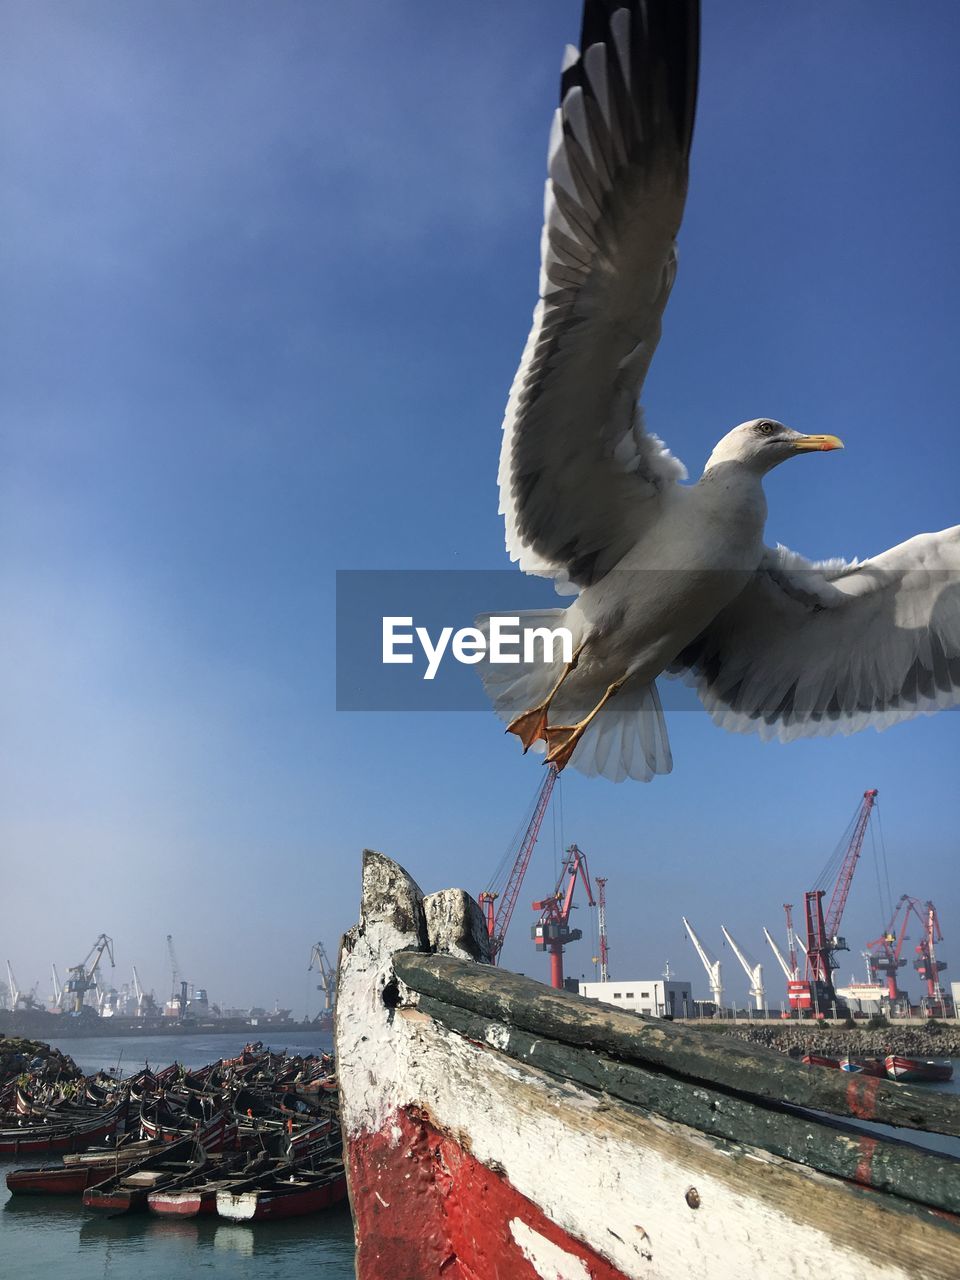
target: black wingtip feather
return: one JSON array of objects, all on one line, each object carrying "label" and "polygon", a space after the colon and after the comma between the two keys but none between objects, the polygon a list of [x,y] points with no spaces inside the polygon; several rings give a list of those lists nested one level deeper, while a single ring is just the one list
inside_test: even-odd
[{"label": "black wingtip feather", "polygon": [[[612,18],[619,10],[628,10],[631,20],[630,59],[634,99],[643,102],[644,112],[656,118],[664,114],[672,125],[676,141],[683,155],[689,155],[695,115],[699,64],[700,0],[584,0],[580,40],[581,56],[592,44],[601,43],[613,48]],[[561,75],[560,100],[576,85],[589,90],[581,58],[570,65]]]}]

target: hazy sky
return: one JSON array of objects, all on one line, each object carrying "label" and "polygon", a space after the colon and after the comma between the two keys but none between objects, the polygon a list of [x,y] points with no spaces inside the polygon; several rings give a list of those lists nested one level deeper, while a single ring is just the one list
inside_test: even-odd
[{"label": "hazy sky", "polygon": [[[495,483],[502,411],[535,300],[545,146],[564,42],[578,36],[578,0],[351,0],[213,0],[130,5],[99,0],[4,0],[0,5],[0,288],[2,295],[0,510],[0,961],[9,957],[22,987],[81,960],[101,929],[115,938],[118,985],[136,962],[143,981],[168,995],[165,934],[173,933],[184,975],[224,1002],[318,1006],[305,966],[316,937],[331,951],[356,914],[361,847],[381,847],[430,888],[485,885],[529,804],[541,774],[490,714],[347,714],[334,711],[333,576],[337,568],[506,568]],[[846,439],[846,453],[798,459],[769,478],[769,536],[809,555],[865,555],[958,520],[958,197],[960,9],[955,2],[706,0],[700,102],[678,280],[645,397],[650,423],[697,474],[714,441],[736,422],[761,415]],[[530,901],[552,888],[557,847],[576,839],[608,881],[613,972],[656,977],[665,962],[705,993],[705,979],[679,924],[684,912],[718,952],[721,921],[759,957],[763,922],[780,932],[782,901],[802,902],[867,787],[878,787],[892,889],[938,903],[951,975],[960,979],[960,889],[957,872],[959,718],[954,713],[851,739],[778,746],[723,734],[702,713],[671,716],[675,773],[645,786],[563,776],[563,815],[537,851],[504,958],[515,969],[547,974],[529,939]],[[853,949],[840,972],[862,972],[859,950],[883,925],[869,860],[855,883],[845,924]],[[591,972],[586,942],[569,950],[568,972]],[[746,991],[729,956],[728,986]]]}]

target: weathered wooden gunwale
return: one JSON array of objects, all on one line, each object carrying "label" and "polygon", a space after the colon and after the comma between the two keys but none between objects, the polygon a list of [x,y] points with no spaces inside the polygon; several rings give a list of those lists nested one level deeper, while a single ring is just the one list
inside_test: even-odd
[{"label": "weathered wooden gunwale", "polygon": [[874,1077],[827,1071],[798,1063],[770,1049],[724,1040],[721,1045],[700,1031],[605,1006],[570,993],[556,991],[530,979],[494,967],[446,955],[401,950],[394,957],[394,972],[412,991],[510,1027],[569,1046],[598,1051],[619,1062],[645,1067],[697,1085],[717,1089],[728,1095],[821,1111],[836,1115],[951,1136],[960,1136],[960,1098],[940,1093],[925,1093]]},{"label": "weathered wooden gunwale", "polygon": [[931,1208],[960,1215],[960,1160],[894,1139],[867,1134],[841,1121],[829,1121],[805,1111],[738,1097],[631,1064],[613,1060],[605,1055],[511,1027],[420,993],[417,1008],[451,1030],[556,1077],[581,1085],[640,1109],[734,1143],[755,1146],[783,1158]]}]

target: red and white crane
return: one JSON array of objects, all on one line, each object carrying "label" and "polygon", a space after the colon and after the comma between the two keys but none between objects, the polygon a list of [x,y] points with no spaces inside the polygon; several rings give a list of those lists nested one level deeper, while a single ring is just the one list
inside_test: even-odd
[{"label": "red and white crane", "polygon": [[606,983],[609,979],[609,972],[608,965],[609,949],[606,925],[606,895],[605,888],[608,881],[608,877],[595,877],[595,883],[597,887],[597,897],[599,948],[600,981]]},{"label": "red and white crane", "polygon": [[927,996],[924,1008],[928,1016],[951,1016],[953,1011],[952,1000],[943,991],[939,975],[947,967],[945,962],[937,959],[935,945],[943,940],[935,906],[930,900],[923,905],[923,917],[924,933],[920,944],[915,948],[916,954],[914,965],[918,975],[927,984]]},{"label": "red and white crane", "polygon": [[[547,766],[538,791],[531,817],[522,835],[504,887],[499,892],[495,883],[479,894],[478,900],[484,915],[491,942],[491,956],[493,963],[498,964],[508,928],[517,903],[520,891],[559,774],[557,768],[552,764]],[[494,908],[499,898],[499,907]]]},{"label": "red and white crane", "polygon": [[[878,793],[876,789],[865,791],[860,806],[853,821],[850,837],[842,858],[826,913],[822,906],[827,890],[819,888],[805,893],[805,918],[807,938],[804,989],[791,990],[791,1005],[802,1010],[810,1009],[811,1003],[818,1014],[825,1015],[833,1007],[845,1010],[844,1002],[838,999],[832,977],[833,970],[838,967],[834,958],[835,952],[849,949],[839,929],[854,874],[861,852],[866,832]],[[835,859],[831,860],[821,879],[827,876]]]},{"label": "red and white crane", "polygon": [[550,982],[552,987],[562,989],[564,984],[563,967],[563,946],[582,938],[582,930],[568,926],[577,880],[582,880],[590,907],[595,906],[585,854],[574,843],[568,849],[554,893],[547,898],[533,903],[533,909],[541,912],[540,918],[531,931],[537,951],[550,951]]}]

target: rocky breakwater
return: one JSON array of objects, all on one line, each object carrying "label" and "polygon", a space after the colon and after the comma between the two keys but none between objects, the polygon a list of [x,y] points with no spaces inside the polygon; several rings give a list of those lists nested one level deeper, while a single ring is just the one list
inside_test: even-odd
[{"label": "rocky breakwater", "polygon": [[73,1060],[48,1044],[20,1037],[0,1037],[0,1087],[25,1075],[35,1082],[80,1078],[82,1073]]},{"label": "rocky breakwater", "polygon": [[960,1057],[960,1026],[955,1024],[933,1023],[916,1026],[898,1026],[894,1023],[885,1028],[870,1029],[857,1027],[852,1029],[834,1025],[820,1026],[809,1023],[788,1023],[776,1025],[717,1023],[710,1026],[718,1032],[749,1043],[760,1044],[794,1056],[813,1053],[829,1056],[883,1056],[893,1053],[907,1056],[933,1058]]}]

